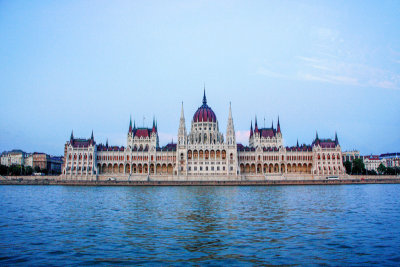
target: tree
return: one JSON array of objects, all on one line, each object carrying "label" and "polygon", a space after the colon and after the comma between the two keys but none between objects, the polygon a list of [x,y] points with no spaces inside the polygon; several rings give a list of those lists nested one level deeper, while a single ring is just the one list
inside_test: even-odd
[{"label": "tree", "polygon": [[395,175],[396,171],[395,173],[395,168],[391,167],[387,167],[386,170],[385,174],[388,175]]},{"label": "tree", "polygon": [[367,170],[367,175],[377,175],[377,172],[374,170]]},{"label": "tree", "polygon": [[0,175],[6,175],[8,174],[9,168],[5,165],[0,165]]},{"label": "tree", "polygon": [[352,169],[352,174],[365,174],[366,172],[364,163],[362,159],[355,159],[353,160]]},{"label": "tree", "polygon": [[351,174],[352,169],[351,162],[347,160],[344,162],[344,166],[346,170],[347,175],[348,174]]},{"label": "tree", "polygon": [[35,166],[34,169],[36,173],[40,173],[41,172],[41,168],[39,166]]},{"label": "tree", "polygon": [[33,168],[31,166],[27,166],[25,169],[25,174],[28,175],[32,175],[33,171]]},{"label": "tree", "polygon": [[9,171],[10,175],[16,176],[17,175],[21,175],[21,172],[22,170],[20,165],[12,165],[11,167],[10,165]]},{"label": "tree", "polygon": [[383,164],[382,162],[378,167],[377,170],[379,174],[385,174],[386,172],[386,168]]}]

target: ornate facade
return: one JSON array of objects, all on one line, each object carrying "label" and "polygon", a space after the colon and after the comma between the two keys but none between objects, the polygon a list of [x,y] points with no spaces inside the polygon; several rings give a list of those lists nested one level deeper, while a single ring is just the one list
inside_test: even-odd
[{"label": "ornate facade", "polygon": [[135,180],[221,180],[264,179],[270,177],[282,177],[308,175],[313,177],[330,176],[338,176],[344,174],[341,149],[336,134],[334,140],[328,139],[320,139],[317,133],[315,139],[311,145],[299,145],[288,147],[284,146],[279,118],[275,129],[272,123],[271,128],[259,128],[256,119],[254,126],[251,122],[248,147],[236,143],[234,124],[230,105],[225,137],[219,130],[219,123],[213,110],[207,104],[205,91],[202,104],[196,111],[191,122],[190,132],[187,134],[183,105],[181,111],[177,143],[171,143],[160,148],[157,123],[153,120],[152,128],[139,128],[130,120],[126,147],[111,146],[95,143],[93,135],[88,139],[76,139],[71,133],[71,138],[65,145],[65,158],[63,168],[64,178],[81,180],[108,179]]}]

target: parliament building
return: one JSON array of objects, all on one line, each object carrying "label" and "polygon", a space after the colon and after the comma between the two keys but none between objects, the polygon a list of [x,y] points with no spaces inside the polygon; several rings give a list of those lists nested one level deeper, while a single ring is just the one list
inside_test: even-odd
[{"label": "parliament building", "polygon": [[320,139],[317,134],[311,145],[284,146],[279,118],[276,127],[272,124],[270,128],[260,128],[256,122],[251,123],[249,137],[249,146],[244,146],[236,142],[234,124],[230,105],[226,131],[225,136],[219,129],[219,123],[213,109],[207,105],[205,91],[202,104],[194,114],[189,132],[187,132],[183,107],[182,103],[177,142],[160,147],[159,143],[158,128],[154,118],[152,128],[135,127],[130,120],[126,147],[112,146],[108,144],[97,144],[94,139],[93,132],[89,139],[75,138],[72,132],[69,141],[65,143],[62,174],[65,179],[78,180],[173,180],[197,181],[204,180],[242,180],[277,179],[292,177],[310,176],[316,179],[329,176],[339,176],[344,174],[341,149],[336,133],[334,139]]}]

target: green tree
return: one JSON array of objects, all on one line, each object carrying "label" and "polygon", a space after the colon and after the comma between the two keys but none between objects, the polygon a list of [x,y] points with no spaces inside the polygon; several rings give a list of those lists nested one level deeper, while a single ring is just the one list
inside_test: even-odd
[{"label": "green tree", "polygon": [[34,169],[36,173],[40,173],[41,172],[41,168],[39,166],[35,166]]},{"label": "green tree", "polygon": [[6,165],[0,165],[0,175],[8,175],[9,169]]},{"label": "green tree", "polygon": [[10,175],[16,176],[17,175],[21,175],[21,172],[22,170],[20,165],[12,165],[11,167],[10,165],[9,171]]},{"label": "green tree", "polygon": [[360,175],[361,174],[365,174],[366,172],[365,166],[363,160],[361,159],[355,159],[353,160],[352,169],[352,174],[356,174]]},{"label": "green tree", "polygon": [[346,172],[347,174],[351,174],[352,169],[352,165],[350,161],[346,160],[344,163],[344,168],[345,166]]},{"label": "green tree", "polygon": [[25,174],[28,175],[32,175],[33,171],[33,168],[31,166],[27,166],[25,169]]},{"label": "green tree", "polygon": [[377,170],[379,174],[385,174],[386,172],[386,168],[383,164],[382,162],[378,167]]},{"label": "green tree", "polygon": [[385,174],[388,175],[395,175],[396,171],[395,173],[395,168],[391,167],[387,167],[386,170]]}]

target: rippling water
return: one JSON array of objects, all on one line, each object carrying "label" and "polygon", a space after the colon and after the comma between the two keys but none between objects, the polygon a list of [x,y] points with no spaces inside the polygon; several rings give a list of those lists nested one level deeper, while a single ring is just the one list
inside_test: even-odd
[{"label": "rippling water", "polygon": [[182,265],[189,263],[196,265],[229,265],[292,264],[369,265],[373,264],[400,265],[400,185],[343,185],[339,186],[275,186],[271,187],[251,186],[214,187],[210,186],[154,187],[84,187],[62,186],[0,186],[0,265],[59,265],[106,264],[121,265],[140,264],[163,265]]}]

